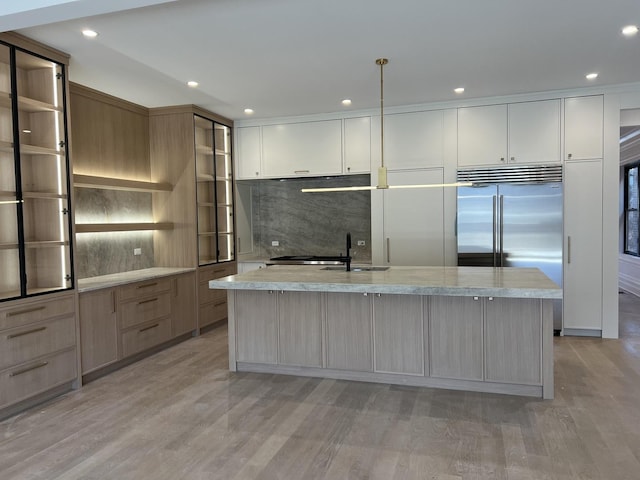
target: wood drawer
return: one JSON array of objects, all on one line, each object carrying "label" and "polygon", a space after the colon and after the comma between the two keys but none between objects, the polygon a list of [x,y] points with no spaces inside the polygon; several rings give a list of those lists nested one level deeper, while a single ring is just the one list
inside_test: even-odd
[{"label": "wood drawer", "polygon": [[198,294],[199,304],[202,305],[206,303],[215,303],[226,302],[227,294],[227,290],[217,289],[209,289],[208,281],[204,283],[200,283],[198,287],[199,289]]},{"label": "wood drawer", "polygon": [[76,341],[75,328],[75,320],[73,316],[55,319],[23,326],[3,331],[0,335],[0,370],[18,364],[26,362],[30,360],[65,348],[74,346]]},{"label": "wood drawer", "polygon": [[199,283],[207,282],[210,280],[227,276],[235,274],[237,271],[237,266],[235,262],[219,264],[204,267],[200,267],[198,271],[198,279]]},{"label": "wood drawer", "polygon": [[122,329],[149,322],[171,314],[171,292],[167,292],[149,297],[144,297],[139,300],[123,303],[119,306],[121,326]]},{"label": "wood drawer", "polygon": [[18,305],[7,308],[0,309],[0,330],[17,327],[54,317],[65,315],[71,315],[75,312],[73,296],[65,296],[56,298],[22,303]]},{"label": "wood drawer", "polygon": [[168,291],[171,289],[171,277],[163,277],[140,282],[133,283],[128,285],[119,287],[118,292],[119,300],[122,301],[139,298],[143,296],[149,296],[158,293]]},{"label": "wood drawer", "polygon": [[199,328],[212,324],[227,318],[228,312],[227,305],[226,301],[223,303],[211,303],[204,305],[199,308],[199,315],[198,320],[199,324]]},{"label": "wood drawer", "polygon": [[123,356],[126,357],[142,351],[165,342],[171,339],[171,323],[170,318],[165,318],[149,324],[132,329],[122,333],[122,338]]},{"label": "wood drawer", "polygon": [[51,355],[7,369],[0,372],[0,407],[20,401],[76,379],[76,355],[75,348],[74,348]]}]

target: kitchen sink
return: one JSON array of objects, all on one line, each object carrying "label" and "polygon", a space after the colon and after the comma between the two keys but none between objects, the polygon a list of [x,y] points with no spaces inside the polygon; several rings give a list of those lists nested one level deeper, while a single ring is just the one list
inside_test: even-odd
[{"label": "kitchen sink", "polygon": [[[385,271],[390,268],[387,266],[352,266],[350,272],[374,272]],[[328,266],[322,269],[324,270],[337,271],[346,271],[346,267],[344,265],[340,266]]]}]

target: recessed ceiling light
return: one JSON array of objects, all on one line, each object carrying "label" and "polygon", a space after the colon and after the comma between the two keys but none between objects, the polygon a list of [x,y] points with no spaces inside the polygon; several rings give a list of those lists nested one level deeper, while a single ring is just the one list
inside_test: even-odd
[{"label": "recessed ceiling light", "polygon": [[622,30],[622,33],[626,36],[633,36],[637,34],[639,30],[638,26],[634,25],[627,25],[629,26],[625,26]]},{"label": "recessed ceiling light", "polygon": [[198,86],[200,84],[196,81],[188,81],[187,84],[190,87],[194,88]]},{"label": "recessed ceiling light", "polygon": [[587,80],[593,80],[597,78],[598,77],[598,73],[593,72],[595,73],[590,73],[585,76]]},{"label": "recessed ceiling light", "polygon": [[463,87],[457,87],[459,88],[455,88],[454,91],[455,93],[460,94],[464,92],[465,90],[465,88]]},{"label": "recessed ceiling light", "polygon": [[254,113],[254,110],[250,108],[245,108],[244,111],[244,113],[249,115]]},{"label": "recessed ceiling light", "polygon": [[341,103],[345,106],[348,106],[352,104],[352,101],[349,99],[343,99]]},{"label": "recessed ceiling light", "polygon": [[81,31],[83,35],[88,38],[94,38],[98,36],[98,34],[96,31],[89,29],[85,29]]}]

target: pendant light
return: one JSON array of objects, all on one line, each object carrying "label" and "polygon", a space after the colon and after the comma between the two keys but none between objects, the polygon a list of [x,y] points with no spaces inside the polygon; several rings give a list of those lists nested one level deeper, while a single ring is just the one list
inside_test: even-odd
[{"label": "pendant light", "polygon": [[320,192],[365,191],[395,189],[428,188],[455,187],[460,186],[471,186],[473,182],[461,182],[451,183],[429,184],[403,185],[389,185],[387,177],[387,169],[384,163],[384,81],[383,74],[384,66],[388,64],[388,59],[384,58],[378,58],[374,62],[380,66],[380,154],[381,161],[378,170],[378,180],[377,185],[373,186],[328,187],[322,188],[302,188],[301,192],[309,193]]}]

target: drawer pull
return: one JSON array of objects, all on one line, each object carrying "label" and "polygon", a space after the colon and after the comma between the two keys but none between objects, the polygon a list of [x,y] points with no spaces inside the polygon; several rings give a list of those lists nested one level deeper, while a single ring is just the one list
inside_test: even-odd
[{"label": "drawer pull", "polygon": [[143,301],[138,302],[138,306],[139,305],[145,304],[158,301],[158,299],[157,297],[155,298]]},{"label": "drawer pull", "polygon": [[160,324],[158,323],[155,324],[150,326],[148,326],[139,330],[139,333],[145,332],[145,331],[153,329],[157,327],[159,327]]},{"label": "drawer pull", "polygon": [[216,304],[215,302],[214,307],[218,307],[223,305],[226,304],[226,301],[222,301],[217,303]]},{"label": "drawer pull", "polygon": [[43,327],[36,328],[31,330],[21,332],[13,334],[7,335],[6,339],[11,339],[38,332],[46,330],[47,326],[43,326]]},{"label": "drawer pull", "polygon": [[39,307],[35,307],[22,310],[18,311],[9,312],[5,315],[8,317],[15,316],[38,311],[43,310],[47,307],[44,306],[37,306]]},{"label": "drawer pull", "polygon": [[45,366],[48,365],[48,361],[44,361],[34,365],[12,372],[8,375],[11,377],[17,376],[28,372]]},{"label": "drawer pull", "polygon": [[303,170],[294,170],[295,175],[296,174],[309,173],[311,172],[307,169]]},{"label": "drawer pull", "polygon": [[158,285],[157,284],[157,282],[152,282],[154,283],[150,283],[142,285],[139,285],[135,288],[139,289],[146,288],[154,286]]}]

